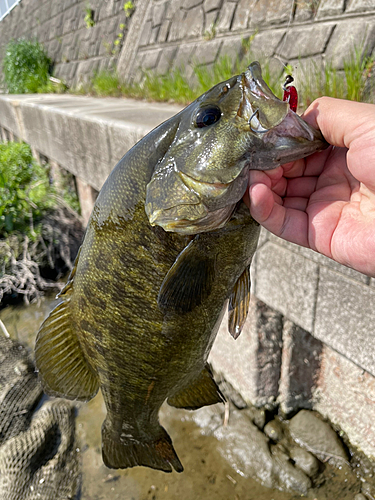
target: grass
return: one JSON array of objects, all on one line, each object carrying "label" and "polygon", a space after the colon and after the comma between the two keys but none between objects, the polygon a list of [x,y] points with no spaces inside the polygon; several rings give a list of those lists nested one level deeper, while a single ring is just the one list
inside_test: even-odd
[{"label": "grass", "polygon": [[[182,104],[187,104],[216,84],[229,78],[233,75],[243,71],[246,63],[238,58],[234,61],[228,56],[223,56],[214,64],[210,67],[194,64],[192,77],[188,79],[183,68],[177,68],[171,71],[166,75],[159,75],[154,72],[145,72],[142,81],[137,84],[129,85],[122,82],[114,70],[108,71],[102,71],[94,75],[92,81],[85,85],[80,92],[100,96],[130,97],[155,101],[174,102]],[[344,70],[338,71],[329,60],[322,66],[314,62],[306,69],[301,69],[300,76],[297,83],[300,107],[306,108],[317,97],[324,95],[346,99],[360,101],[370,100],[372,95],[366,95],[366,86],[374,67],[374,57],[363,56],[363,48],[354,50],[344,62]],[[285,72],[277,75],[271,68],[268,60],[261,61],[264,79],[276,95],[281,99],[282,87],[286,74],[290,73],[291,67],[287,66]],[[247,55],[247,60],[254,60],[251,56]]]},{"label": "grass", "polygon": [[[74,92],[99,96],[112,96],[116,97],[123,96],[154,101],[171,102],[187,104],[212,87],[216,84],[242,72],[245,64],[237,58],[234,62],[229,56],[223,56],[214,64],[210,67],[196,64],[193,67],[193,75],[190,80],[185,75],[184,68],[177,68],[165,75],[160,75],[153,72],[144,72],[142,81],[138,84],[128,85],[122,82],[114,70],[101,71],[95,74],[93,80]],[[278,91],[279,98],[281,95],[281,86],[284,76],[273,74],[266,60],[262,65],[264,78],[269,85]]]},{"label": "grass", "polygon": [[38,92],[39,88],[46,86],[48,84],[49,68],[51,62],[44,48],[39,42],[21,39],[11,41],[6,45],[5,55],[2,66],[4,82],[9,93],[33,93]]},{"label": "grass", "polygon": [[306,107],[314,100],[319,97],[324,95],[339,98],[357,101],[371,101],[373,97],[369,91],[370,78],[375,65],[374,56],[367,56],[363,54],[363,48],[355,48],[343,62],[344,70],[338,70],[334,68],[331,61],[326,61],[323,65],[323,69],[319,64],[313,63],[308,69],[302,70],[302,76],[299,80],[299,100],[301,106]]},{"label": "grass", "polygon": [[[166,101],[187,104],[216,84],[242,72],[247,64],[244,60],[250,61],[255,59],[250,49],[252,37],[242,43],[245,56],[241,61],[238,56],[235,60],[228,56],[222,56],[212,66],[199,65],[197,61],[193,66],[190,78],[187,78],[184,68],[175,68],[163,76],[150,71],[144,72],[141,82],[137,84],[125,84],[113,69],[96,73],[89,82],[84,84],[78,89],[70,90],[74,93],[87,94],[99,96],[130,97],[155,101]],[[334,68],[331,61],[325,61],[323,65],[313,62],[304,68],[302,60],[299,65],[299,77],[297,83],[300,107],[305,108],[317,97],[324,95],[359,101],[369,100],[374,97],[369,79],[374,67],[374,57],[369,57],[364,54],[364,45],[354,49],[343,62],[344,69],[340,71]],[[4,80],[9,93],[46,92],[66,92],[66,85],[48,76],[50,61],[42,46],[37,42],[31,42],[22,39],[8,43],[3,64]],[[262,67],[264,79],[276,95],[281,98],[282,86],[286,74],[291,72],[291,67],[287,66],[284,73],[272,70],[269,59],[261,58],[260,62]]]}]

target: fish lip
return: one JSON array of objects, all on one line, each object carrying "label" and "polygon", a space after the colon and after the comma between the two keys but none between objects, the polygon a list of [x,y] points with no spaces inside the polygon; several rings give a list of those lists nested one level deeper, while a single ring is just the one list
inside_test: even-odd
[{"label": "fish lip", "polygon": [[[265,143],[274,142],[275,137],[284,137],[286,138],[303,140],[312,143],[318,142],[327,147],[328,147],[328,144],[319,130],[315,129],[308,124],[298,115],[290,109],[282,122],[268,130],[263,136],[263,140]],[[320,148],[324,150],[324,147]]]}]

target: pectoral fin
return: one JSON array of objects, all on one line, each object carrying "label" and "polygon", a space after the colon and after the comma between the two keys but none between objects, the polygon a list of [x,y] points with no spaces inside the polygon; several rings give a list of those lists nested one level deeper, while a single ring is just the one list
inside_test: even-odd
[{"label": "pectoral fin", "polygon": [[73,284],[72,279],[64,289],[62,294],[63,300],[53,310],[41,326],[36,339],[35,354],[36,365],[45,391],[49,395],[87,401],[97,393],[99,386],[96,376],[91,370],[86,361],[73,327],[69,307]]},{"label": "pectoral fin", "polygon": [[200,408],[203,406],[210,405],[221,402],[225,402],[225,398],[218,387],[215,381],[213,380],[211,372],[208,366],[206,366],[199,375],[199,376],[182,389],[167,400],[168,404],[175,407],[193,410]]},{"label": "pectoral fin", "polygon": [[181,252],[167,274],[160,288],[158,299],[158,305],[164,311],[170,310],[181,313],[186,313],[191,311],[202,303],[203,300],[209,296],[215,276],[215,260],[214,256],[205,254],[201,251],[197,249],[198,244],[196,238]]},{"label": "pectoral fin", "polygon": [[251,283],[250,278],[250,267],[247,267],[237,281],[229,299],[228,310],[229,314],[228,321],[228,329],[233,338],[237,339],[241,332],[244,324],[246,320],[249,308]]}]

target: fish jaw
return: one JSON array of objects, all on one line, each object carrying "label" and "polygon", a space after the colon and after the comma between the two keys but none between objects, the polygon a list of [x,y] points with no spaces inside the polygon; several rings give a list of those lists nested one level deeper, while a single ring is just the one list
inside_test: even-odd
[{"label": "fish jaw", "polygon": [[315,129],[310,126],[299,116],[293,111],[290,108],[285,118],[275,127],[265,132],[262,139],[265,148],[258,151],[257,154],[252,156],[249,166],[250,169],[267,170],[275,168],[279,165],[300,159],[319,151],[326,149],[329,145],[325,140],[320,131]]},{"label": "fish jaw", "polygon": [[258,62],[253,62],[243,74],[239,76],[242,97],[237,114],[238,126],[243,129],[249,127],[252,133],[256,136],[257,148],[256,152],[249,148],[250,153],[248,165],[249,169],[269,170],[281,164],[299,159],[326,148],[328,144],[323,137],[320,131],[313,128],[294,112],[290,108],[288,103],[277,98],[268,87],[262,77],[261,68]]}]

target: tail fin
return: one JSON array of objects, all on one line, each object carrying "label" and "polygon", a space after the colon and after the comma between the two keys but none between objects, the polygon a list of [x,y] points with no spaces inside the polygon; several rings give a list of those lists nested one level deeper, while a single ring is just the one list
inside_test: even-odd
[{"label": "tail fin", "polygon": [[165,430],[160,426],[158,435],[152,436],[146,441],[139,441],[133,438],[121,439],[113,433],[109,422],[105,419],[102,429],[102,455],[104,464],[108,467],[116,469],[121,468],[123,469],[136,466],[144,466],[159,470],[166,472],[172,472],[172,466],[178,472],[183,472],[183,467],[173,447],[171,439]]}]

